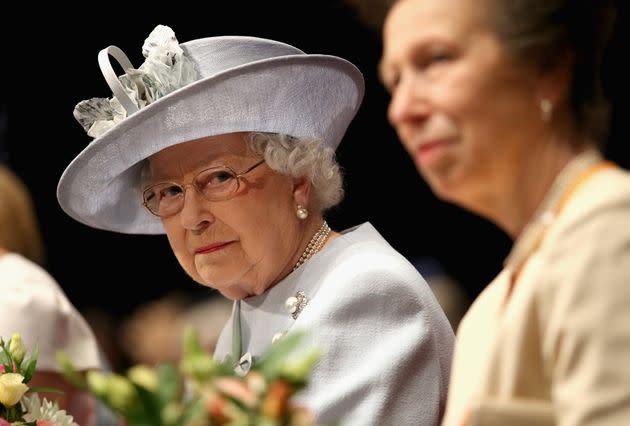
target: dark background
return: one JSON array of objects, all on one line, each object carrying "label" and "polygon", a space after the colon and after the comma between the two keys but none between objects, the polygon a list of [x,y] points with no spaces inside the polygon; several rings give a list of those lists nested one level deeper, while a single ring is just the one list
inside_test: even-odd
[{"label": "dark background", "polygon": [[[131,236],[92,229],[74,221],[64,214],[58,205],[55,193],[58,180],[67,165],[91,139],[72,117],[73,106],[81,99],[112,96],[97,66],[97,53],[111,43],[123,49],[136,67],[142,63],[141,45],[156,24],[165,24],[173,28],[180,42],[213,35],[249,35],[279,39],[307,52],[338,55],[351,61],[363,72],[366,82],[366,95],[362,106],[338,150],[338,157],[346,176],[346,196],[341,205],[329,213],[329,224],[338,230],[369,220],[394,247],[411,260],[428,256],[436,258],[448,273],[461,283],[470,296],[475,296],[500,269],[511,243],[505,235],[488,222],[458,208],[438,201],[419,176],[386,120],[387,95],[377,79],[376,69],[381,50],[380,33],[366,26],[354,9],[341,2],[320,0],[316,2],[238,2],[217,6],[218,2],[206,2],[203,7],[177,2],[160,9],[152,3],[133,4],[120,2],[100,5],[91,11],[67,9],[68,25],[51,18],[46,25],[34,25],[21,14],[15,17],[33,43],[16,34],[12,50],[3,59],[5,79],[3,102],[8,111],[8,163],[32,190],[47,250],[49,270],[65,289],[72,302],[80,309],[99,307],[116,316],[125,316],[140,304],[157,298],[175,289],[198,296],[207,295],[209,290],[194,283],[179,267],[164,236]],[[624,109],[628,94],[628,67],[617,60],[607,66],[607,88],[616,107],[607,155],[627,169],[630,165]],[[622,24],[613,44],[613,50],[624,55],[627,32]],[[38,7],[37,14],[52,17],[61,11]],[[627,23],[623,9],[620,20]]]}]

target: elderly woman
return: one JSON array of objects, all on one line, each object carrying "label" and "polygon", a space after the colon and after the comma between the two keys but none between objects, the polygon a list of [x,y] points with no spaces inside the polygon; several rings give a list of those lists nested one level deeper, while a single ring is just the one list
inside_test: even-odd
[{"label": "elderly woman", "polygon": [[385,23],[381,76],[392,95],[388,117],[419,170],[437,196],[490,219],[516,240],[503,270],[474,303],[460,324],[444,425],[630,425],[630,285],[630,177],[628,172],[603,159],[598,150],[605,138],[607,111],[600,80],[602,59],[614,15],[611,1],[537,0],[507,1],[497,0],[400,0],[392,6]]},{"label": "elderly woman", "polygon": [[[363,92],[363,77],[353,65],[337,56],[309,55],[287,44],[253,37],[211,37],[178,44],[170,27],[158,26],[148,38],[143,49],[147,60],[135,70],[120,49],[109,47],[98,58],[115,98],[86,100],[78,105],[74,114],[95,139],[69,166],[59,182],[58,198],[63,209],[75,219],[93,227],[127,233],[166,234],[178,262],[193,279],[235,301],[232,316],[218,341],[215,357],[238,360],[235,367],[244,373],[274,341],[293,330],[307,330],[310,340],[326,352],[313,370],[309,388],[300,397],[322,424],[340,420],[346,424],[366,425],[437,424],[443,413],[453,338],[449,324],[420,274],[367,223],[342,232],[331,231],[322,213],[342,200],[342,178],[333,153],[360,105]],[[118,79],[112,72],[107,55],[115,56],[127,73]],[[157,261],[145,260],[146,267]]]}]

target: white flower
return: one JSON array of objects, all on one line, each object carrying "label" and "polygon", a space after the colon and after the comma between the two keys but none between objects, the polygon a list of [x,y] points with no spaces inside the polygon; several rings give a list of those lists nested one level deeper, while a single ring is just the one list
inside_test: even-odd
[{"label": "white flower", "polygon": [[56,426],[79,426],[70,415],[66,414],[65,410],[59,410],[56,402],[51,402],[45,399],[41,403],[39,397],[35,392],[29,396],[24,396],[21,401],[25,411],[24,420],[28,422],[35,422],[38,420],[47,420],[51,422]]}]

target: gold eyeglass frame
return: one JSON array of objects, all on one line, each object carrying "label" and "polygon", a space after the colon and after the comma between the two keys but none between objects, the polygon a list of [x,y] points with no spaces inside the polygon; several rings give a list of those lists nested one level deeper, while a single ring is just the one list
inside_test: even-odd
[{"label": "gold eyeglass frame", "polygon": [[[146,195],[149,191],[158,186],[169,184],[178,187],[182,190],[182,193],[185,197],[185,188],[188,186],[193,186],[197,192],[209,201],[222,201],[230,199],[237,193],[240,188],[241,178],[245,175],[265,162],[266,160],[262,159],[247,169],[241,172],[237,172],[231,166],[217,166],[209,167],[199,171],[193,178],[191,182],[182,184],[176,182],[168,181],[160,182],[152,185],[144,189],[142,194],[143,198],[142,204],[149,212],[155,216],[162,218],[173,216],[181,211],[181,209],[167,216],[162,216],[155,212],[149,207]],[[229,196],[209,199],[196,184],[196,180],[198,176],[213,169],[223,169],[230,172],[230,173],[236,180],[236,188],[228,195]],[[182,209],[184,204],[182,202]]]}]

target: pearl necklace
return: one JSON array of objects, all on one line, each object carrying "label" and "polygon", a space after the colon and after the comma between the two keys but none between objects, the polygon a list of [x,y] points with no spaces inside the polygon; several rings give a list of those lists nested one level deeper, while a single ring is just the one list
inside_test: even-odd
[{"label": "pearl necklace", "polygon": [[325,219],[321,226],[313,236],[309,242],[306,248],[293,268],[293,271],[300,267],[303,263],[309,259],[321,249],[326,241],[331,231],[331,229],[328,225]]}]

